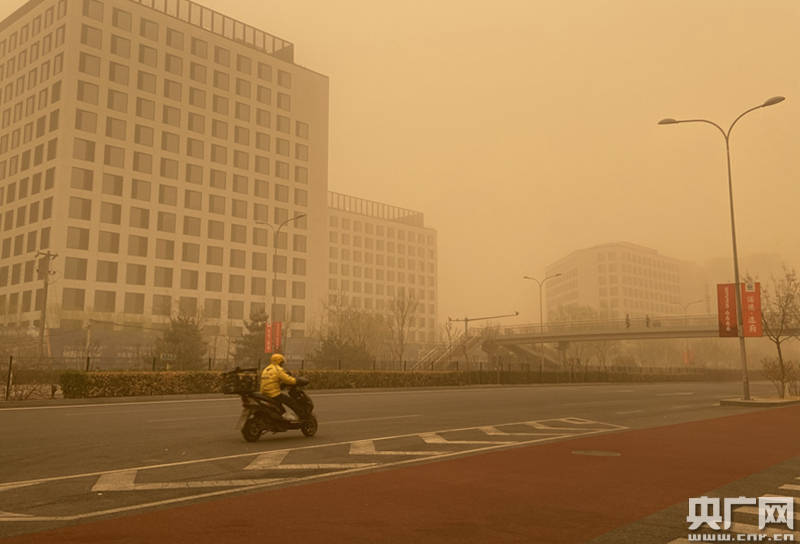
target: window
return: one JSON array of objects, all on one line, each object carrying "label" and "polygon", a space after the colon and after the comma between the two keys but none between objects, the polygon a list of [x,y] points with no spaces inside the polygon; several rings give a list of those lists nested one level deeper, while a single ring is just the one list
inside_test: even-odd
[{"label": "window", "polygon": [[269,65],[259,62],[258,65],[258,76],[261,80],[270,82],[272,79],[272,69]]},{"label": "window", "polygon": [[228,300],[228,319],[242,319],[244,312],[244,303],[241,301]]},{"label": "window", "polygon": [[73,167],[71,173],[71,180],[70,184],[72,188],[91,191],[93,187],[93,171],[77,167]]},{"label": "window", "polygon": [[181,278],[180,285],[182,289],[197,289],[199,281],[199,275],[198,271],[194,270],[187,270],[183,269],[185,270],[181,270]]},{"label": "window", "polygon": [[211,144],[211,161],[222,164],[227,164],[227,149],[221,145]]},{"label": "window", "polygon": [[103,163],[104,163],[110,166],[115,166],[118,168],[125,168],[125,149],[112,145],[106,144],[103,155]]},{"label": "window", "polygon": [[271,102],[271,89],[260,85],[257,86],[256,99],[257,101],[268,106]]},{"label": "window", "polygon": [[225,198],[221,196],[217,195],[209,195],[208,205],[209,207],[208,211],[212,213],[221,214],[225,214]]},{"label": "window", "polygon": [[136,179],[133,179],[131,186],[131,197],[138,200],[151,201],[151,183],[148,181]]},{"label": "window", "polygon": [[226,173],[220,170],[212,169],[211,172],[210,183],[211,187],[222,189],[224,190],[226,187]]},{"label": "window", "polygon": [[185,235],[200,236],[200,229],[201,222],[199,218],[188,216],[184,216],[183,232]]},{"label": "window", "polygon": [[246,227],[243,225],[232,224],[231,227],[231,241],[238,243],[247,243]]},{"label": "window", "polygon": [[192,62],[190,66],[190,78],[195,81],[206,83],[207,79],[207,75],[206,68],[204,65]]},{"label": "window", "polygon": [[236,249],[230,249],[230,259],[229,266],[237,268],[245,268],[246,264],[246,255],[245,251]]},{"label": "window", "polygon": [[94,306],[94,310],[98,312],[103,312],[112,313],[116,311],[115,298],[116,293],[112,291],[98,290],[95,291]]},{"label": "window", "polygon": [[171,297],[167,295],[153,295],[153,304],[152,311],[153,315],[158,315],[167,316],[171,315]]},{"label": "window", "polygon": [[208,291],[218,292],[222,291],[222,274],[215,272],[206,272],[205,277],[205,289]]},{"label": "window", "polygon": [[85,289],[68,288],[64,288],[62,294],[62,308],[65,310],[84,310]]},{"label": "window", "polygon": [[157,41],[158,39],[158,25],[156,22],[143,18],[140,22],[140,34],[141,36],[150,40]]},{"label": "window", "polygon": [[176,215],[173,213],[159,211],[157,218],[157,230],[164,232],[175,232],[176,228]]},{"label": "window", "polygon": [[180,143],[180,139],[178,135],[167,131],[162,131],[162,141],[161,148],[166,151],[169,151],[175,153],[179,153]]},{"label": "window", "polygon": [[87,53],[81,52],[79,58],[79,71],[92,76],[100,76],[100,58],[94,55],[91,55]]},{"label": "window", "polygon": [[227,139],[228,131],[228,127],[227,123],[216,119],[212,121],[212,136],[222,139]]},{"label": "window", "polygon": [[292,84],[291,74],[288,72],[282,70],[278,70],[278,75],[277,82],[279,86],[287,88],[291,88]]},{"label": "window", "polygon": [[146,257],[147,255],[148,238],[142,236],[134,235],[129,235],[128,240],[128,255],[142,257]]},{"label": "window", "polygon": [[189,156],[202,159],[204,156],[204,146],[202,141],[194,138],[186,138],[186,154]]},{"label": "window", "polygon": [[123,312],[129,314],[144,314],[144,294],[140,293],[125,293],[124,306]]},{"label": "window", "polygon": [[245,278],[243,275],[231,274],[229,277],[229,286],[228,291],[231,293],[244,294]]},{"label": "window", "polygon": [[180,126],[180,109],[164,105],[163,108],[162,119],[164,123],[178,127]]},{"label": "window", "polygon": [[64,279],[82,280],[86,280],[87,264],[87,259],[83,258],[67,257],[66,256],[64,266]]},{"label": "window", "polygon": [[248,57],[241,55],[237,55],[236,67],[238,71],[248,74],[252,73],[251,72],[251,61]]},{"label": "window", "polygon": [[69,217],[74,219],[89,220],[91,219],[91,200],[77,197],[70,197],[69,204]]},{"label": "window", "polygon": [[174,260],[174,241],[170,240],[160,239],[156,239],[156,258],[166,260]]},{"label": "window", "polygon": [[102,201],[100,209],[100,222],[106,223],[120,225],[121,221],[121,205]]},{"label": "window", "polygon": [[228,99],[219,95],[213,95],[212,108],[214,112],[219,114],[228,115],[229,108],[229,104]]},{"label": "window", "polygon": [[184,35],[182,32],[169,28],[167,30],[167,45],[171,47],[176,49],[183,50],[184,46]]},{"label": "window", "polygon": [[146,281],[146,266],[144,265],[128,263],[126,267],[126,283],[132,285],[145,285]]},{"label": "window", "polygon": [[124,140],[126,139],[126,121],[119,119],[111,117],[107,117],[106,135],[112,138]]},{"label": "window", "polygon": [[134,170],[139,172],[151,174],[152,172],[152,155],[146,153],[140,152],[134,152],[133,167]]},{"label": "window", "polygon": [[89,245],[89,230],[87,229],[75,227],[67,227],[67,247],[71,249],[76,249],[87,250]]},{"label": "window", "polygon": [[251,98],[251,85],[249,81],[237,77],[236,82],[236,94],[243,97],[247,98]]},{"label": "window", "polygon": [[154,269],[154,285],[157,287],[162,287],[171,288],[173,283],[173,269],[169,268],[156,266]]},{"label": "window", "polygon": [[147,92],[155,94],[156,90],[156,76],[150,72],[139,71],[137,78],[137,85],[138,89]]},{"label": "window", "polygon": [[[220,247],[212,246],[208,246],[207,251],[207,257],[206,262],[210,265],[215,265],[219,266],[223,265],[223,249]],[[221,277],[220,279],[220,286],[221,284]]]},{"label": "window", "polygon": [[79,138],[74,138],[73,154],[73,158],[88,161],[94,161],[95,151],[95,143],[92,141],[86,140]]},{"label": "window", "polygon": [[118,196],[122,196],[122,184],[123,186],[122,176],[105,173],[103,177],[102,193],[107,194]]},{"label": "window", "polygon": [[109,80],[113,82],[117,83],[121,85],[128,85],[129,81],[129,71],[128,66],[114,62],[113,61],[109,63]]},{"label": "window", "polygon": [[135,127],[135,142],[142,145],[153,146],[153,141],[154,131],[152,127],[137,124]]},{"label": "window", "polygon": [[137,98],[137,116],[153,120],[155,119],[155,102],[142,98]]},{"label": "window", "polygon": [[202,193],[198,191],[190,190],[185,190],[184,207],[189,209],[200,210],[202,209]]},{"label": "window", "polygon": [[201,108],[206,108],[206,92],[200,89],[194,87],[190,87],[189,92],[189,100],[190,104],[196,107]]},{"label": "window", "polygon": [[209,220],[208,223],[208,238],[212,239],[221,240],[225,240],[225,234],[224,223],[219,221]]},{"label": "window", "polygon": [[135,207],[131,207],[130,212],[130,218],[129,223],[131,227],[145,229],[149,228],[149,210],[144,208]]},{"label": "window", "polygon": [[201,184],[203,179],[203,169],[201,166],[190,164],[186,164],[186,174],[185,178],[187,182]]},{"label": "window", "polygon": [[190,112],[188,115],[188,126],[189,130],[200,133],[204,133],[204,123],[205,119],[204,116]]},{"label": "window", "polygon": [[112,24],[115,26],[124,30],[130,31],[132,27],[132,18],[130,13],[126,11],[116,8],[114,8],[112,16]]},{"label": "window", "polygon": [[171,205],[175,206],[177,203],[177,188],[172,186],[161,184],[163,185],[159,185],[159,203],[162,204]]},{"label": "window", "polygon": [[98,249],[100,252],[115,253],[115,254],[119,252],[119,234],[114,232],[104,231],[100,231],[98,241]]},{"label": "window", "polygon": [[126,58],[130,58],[131,44],[130,40],[121,37],[116,35],[111,35],[111,52],[116,55],[122,57]]},{"label": "window", "polygon": [[309,135],[309,126],[306,122],[296,121],[296,136],[304,139],[308,139]]},{"label": "window", "polygon": [[182,260],[185,262],[199,263],[200,255],[200,244],[184,242],[182,246]]},{"label": "window", "polygon": [[81,43],[97,49],[102,49],[102,31],[95,27],[83,24],[81,27]]}]

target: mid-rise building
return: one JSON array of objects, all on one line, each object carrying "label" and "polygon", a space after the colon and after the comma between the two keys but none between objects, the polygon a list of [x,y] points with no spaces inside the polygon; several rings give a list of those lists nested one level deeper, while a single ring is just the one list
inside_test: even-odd
[{"label": "mid-rise building", "polygon": [[390,313],[394,301],[413,301],[413,314],[410,320],[408,343],[417,345],[436,342],[437,299],[437,240],[436,231],[424,225],[424,213],[329,191],[328,205],[329,209],[329,303],[345,303],[358,308],[379,313]]},{"label": "mid-rise building", "polygon": [[704,275],[700,268],[690,263],[662,255],[657,250],[626,242],[604,244],[575,251],[545,268],[547,276],[561,274],[545,283],[547,312],[551,312],[562,306],[576,305],[592,307],[605,317],[612,318],[680,314],[689,311],[689,306],[699,300],[698,306],[691,306],[692,311],[709,312],[715,299],[709,299]]}]

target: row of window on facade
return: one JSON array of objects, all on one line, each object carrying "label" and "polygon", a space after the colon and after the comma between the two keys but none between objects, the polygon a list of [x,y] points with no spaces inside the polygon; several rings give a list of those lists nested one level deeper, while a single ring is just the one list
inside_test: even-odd
[{"label": "row of window on facade", "polygon": [[30,117],[45,110],[48,106],[54,104],[60,100],[61,94],[61,81],[57,81],[50,87],[38,91],[38,107],[37,105],[37,93],[31,93],[27,99],[18,101],[14,106],[4,109],[0,115],[0,128],[8,138],[5,143],[0,141],[4,150],[1,154],[14,149],[19,145],[26,143],[25,137],[33,138],[33,121],[30,121],[23,129],[11,130],[12,125],[21,123]]},{"label": "row of window on facade", "polygon": [[[392,240],[387,242],[382,239],[363,238],[355,235],[352,239],[352,244],[348,247],[343,247],[331,246],[329,249],[329,257],[332,259],[341,259],[346,261],[351,259],[360,261],[362,253],[360,250],[351,250],[350,247],[359,248],[364,248],[369,252],[373,251],[391,253],[424,259],[435,259],[435,253],[434,249],[422,246],[406,245],[402,243],[395,244]],[[350,244],[350,239],[342,238],[341,244]]]},{"label": "row of window on facade", "polygon": [[[242,300],[223,300],[216,298],[205,298],[201,300],[197,297],[186,296],[174,297],[172,295],[158,294],[147,296],[143,293],[126,292],[122,293],[99,289],[92,291],[91,306],[87,304],[86,289],[64,287],[62,291],[61,308],[66,311],[91,311],[105,313],[121,312],[127,314],[169,316],[177,311],[183,313],[211,318],[243,319],[264,313],[267,306],[265,302],[246,302]],[[31,290],[20,293],[0,294],[0,314],[5,316],[41,310],[41,290],[36,290],[36,298]],[[291,321],[295,323],[304,323],[306,312],[304,305],[289,305]],[[276,304],[272,307],[276,320],[285,318],[286,304]],[[151,302],[149,307],[145,304],[148,297]],[[223,303],[227,311],[222,315]],[[245,315],[246,303],[250,311]]]},{"label": "row of window on facade", "polygon": [[597,252],[597,261],[609,261],[628,262],[643,266],[651,267],[657,270],[668,270],[674,272],[678,271],[680,267],[676,264],[663,259],[649,256],[638,255],[634,253],[626,252],[620,252],[619,255],[615,252]]},{"label": "row of window on facade", "polygon": [[[138,17],[138,25],[134,25],[134,15],[129,11],[114,6],[111,12],[111,23],[113,27],[131,33],[136,32],[140,38],[154,42],[158,45],[163,44],[172,49],[179,51],[184,51],[187,44],[192,55],[204,60],[213,60],[216,64],[229,68],[234,68],[242,74],[253,75],[265,81],[272,81],[272,68],[269,64],[259,61],[255,61],[245,54],[234,53],[228,48],[218,45],[212,45],[206,40],[191,35],[187,41],[185,33],[172,27],[166,26],[163,35],[165,40],[161,41],[161,26],[158,22],[145,17]],[[102,1],[96,0],[87,0],[83,13],[86,17],[103,23],[105,19],[105,12]],[[282,87],[291,88],[292,82],[291,73],[279,70],[277,84]]]}]

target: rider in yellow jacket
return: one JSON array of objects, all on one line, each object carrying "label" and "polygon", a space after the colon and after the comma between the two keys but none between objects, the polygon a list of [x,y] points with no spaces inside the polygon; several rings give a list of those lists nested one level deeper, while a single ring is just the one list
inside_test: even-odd
[{"label": "rider in yellow jacket", "polygon": [[[281,384],[293,385],[296,384],[296,379],[287,373],[282,366],[285,362],[285,358],[280,354],[273,354],[270,359],[270,364],[262,371],[261,378],[260,392],[269,397],[278,406],[284,404],[288,406],[297,414],[299,413],[294,400],[289,396],[281,392]],[[291,420],[295,419],[284,414],[285,418]]]}]

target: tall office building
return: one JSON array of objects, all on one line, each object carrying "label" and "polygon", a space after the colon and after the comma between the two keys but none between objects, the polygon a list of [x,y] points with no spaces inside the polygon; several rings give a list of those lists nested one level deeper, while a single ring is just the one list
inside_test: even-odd
[{"label": "tall office building", "polygon": [[575,251],[545,268],[547,276],[561,274],[547,282],[545,299],[548,312],[552,312],[563,306],[576,305],[593,307],[601,316],[613,319],[627,316],[636,317],[691,313],[709,313],[715,302],[706,289],[705,275],[699,267],[690,263],[662,255],[657,250],[626,242],[604,244]]},{"label": "tall office building", "polygon": [[436,342],[437,296],[437,240],[436,231],[424,225],[424,215],[420,212],[329,191],[329,303],[344,303],[357,308],[391,316],[393,304],[400,302],[400,308],[407,307],[412,300],[407,339],[410,344],[417,346]]},{"label": "tall office building", "polygon": [[[35,327],[43,310],[45,273],[48,268],[47,327],[77,330],[92,320],[129,324],[162,323],[178,311],[202,314],[210,334],[236,334],[245,318],[265,309],[278,319],[290,322],[292,335],[304,336],[311,313],[328,297],[327,277],[310,274],[311,266],[327,265],[328,78],[293,62],[293,44],[187,0],[30,0],[0,23],[0,324]],[[279,236],[273,236],[280,224],[301,214],[282,228]]]}]

